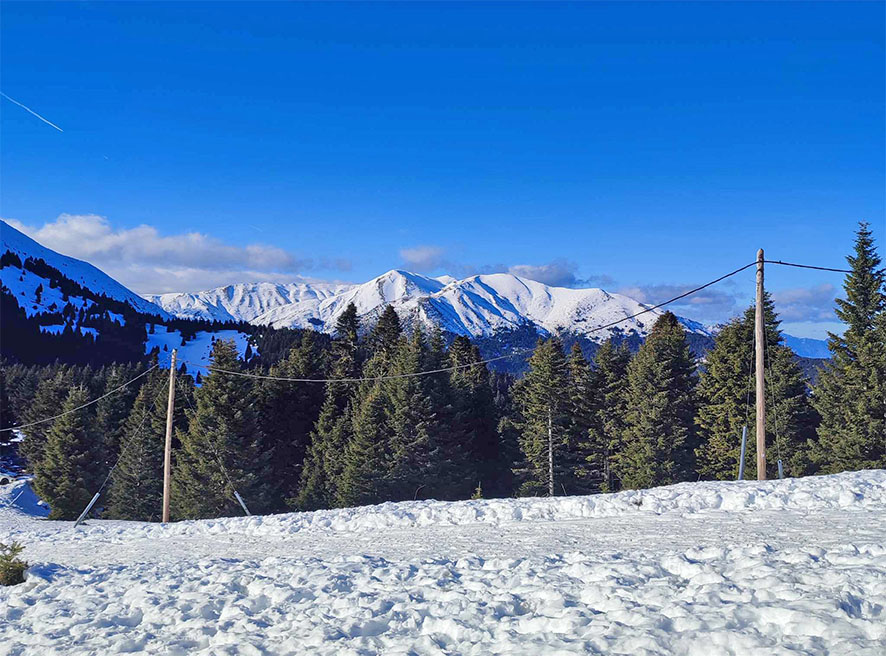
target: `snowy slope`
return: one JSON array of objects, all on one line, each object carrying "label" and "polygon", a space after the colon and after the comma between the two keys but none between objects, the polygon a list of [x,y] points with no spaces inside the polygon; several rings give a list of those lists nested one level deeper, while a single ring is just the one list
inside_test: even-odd
[{"label": "snowy slope", "polygon": [[[131,291],[89,263],[66,256],[44,247],[5,222],[0,220],[0,255],[10,251],[19,256],[22,262],[29,257],[43,260],[71,280],[97,294],[103,294],[111,298],[128,304],[139,312],[170,318],[165,310]],[[15,266],[6,266],[0,270],[0,282],[9,289],[29,315],[47,311],[56,302],[59,307],[65,305],[58,290],[49,290],[49,280]],[[43,299],[36,301],[36,288],[43,284]],[[80,300],[80,305],[88,301]]]},{"label": "snowy slope", "polygon": [[145,346],[145,353],[149,354],[156,348],[159,365],[163,367],[169,367],[171,359],[171,351],[176,348],[178,361],[187,363],[188,369],[193,370],[200,367],[208,367],[212,349],[216,340],[226,340],[233,341],[240,357],[244,359],[250,336],[236,330],[220,330],[213,332],[199,331],[191,338],[184,342],[179,330],[171,330],[165,326],[156,323],[153,327],[154,332],[148,331]]},{"label": "snowy slope", "polygon": [[[387,304],[392,304],[406,323],[419,322],[427,327],[438,325],[451,333],[475,337],[486,337],[528,325],[544,333],[568,331],[602,340],[612,334],[615,329],[597,332],[595,328],[642,311],[646,307],[627,296],[609,293],[601,289],[574,289],[551,286],[510,274],[479,275],[460,280],[447,276],[432,278],[400,270],[392,270],[369,282],[337,290],[329,287],[319,288],[314,295],[304,292],[285,303],[283,294],[276,295],[274,304],[264,300],[276,286],[270,284],[265,291],[251,292],[252,286],[238,286],[194,294],[169,294],[152,298],[176,316],[213,316],[220,297],[228,300],[223,309],[227,316],[274,327],[313,328],[331,332],[337,319],[352,301],[364,322],[371,323]],[[661,312],[656,311],[618,324],[617,330],[644,336]],[[688,320],[682,320],[688,331],[704,335],[709,334],[702,325]],[[263,314],[256,314],[256,308],[275,305]]]},{"label": "snowy slope", "polygon": [[733,655],[844,654],[880,656],[886,644],[886,471],[870,471],[783,481],[692,484],[599,496],[444,503],[425,501],[322,512],[179,523],[168,525],[94,520],[79,528],[33,516],[45,513],[27,493],[6,508],[24,483],[0,487],[0,541],[21,540],[31,565],[26,583],[0,591],[0,654],[86,654],[132,652],[155,654],[528,654]]},{"label": "snowy slope", "polygon": [[349,289],[352,285],[332,283],[303,283],[281,284],[263,282],[231,285],[203,292],[179,294],[148,295],[146,299],[159,305],[177,317],[186,318],[212,319],[222,321],[245,321],[250,322],[263,315],[280,307],[298,305],[308,308],[317,307],[322,300],[339,294]]}]

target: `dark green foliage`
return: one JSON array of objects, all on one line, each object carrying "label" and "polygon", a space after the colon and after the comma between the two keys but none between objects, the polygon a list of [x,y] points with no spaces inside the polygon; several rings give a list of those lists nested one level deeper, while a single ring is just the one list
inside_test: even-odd
[{"label": "dark green foliage", "polygon": [[441,486],[445,491],[443,498],[462,499],[481,487],[487,496],[502,496],[510,493],[509,463],[503,451],[497,428],[499,413],[496,407],[488,369],[482,361],[479,349],[465,337],[459,336],[451,344],[448,354],[448,366],[459,367],[450,372],[448,381],[451,401],[448,407],[450,414],[447,424],[440,427],[437,440],[441,447]]},{"label": "dark green foliage", "polygon": [[[297,383],[275,380],[266,380],[261,386],[259,393],[261,401],[259,419],[260,430],[265,439],[274,449],[274,457],[271,464],[273,489],[272,497],[274,510],[285,510],[285,500],[297,497],[303,472],[303,465],[309,449],[312,429],[318,418],[323,397],[323,385],[318,383]],[[322,377],[319,355],[311,332],[304,332],[300,345],[292,348],[286,359],[271,367],[269,375],[275,377],[310,379]]]},{"label": "dark green foliage", "polygon": [[232,341],[216,340],[212,350],[210,372],[203,379],[202,387],[195,392],[196,408],[188,411],[187,430],[177,432],[181,446],[176,455],[176,473],[173,479],[174,514],[180,518],[198,518],[241,515],[242,511],[234,496],[234,491],[239,492],[254,513],[265,513],[273,503],[271,496],[273,449],[264,442],[256,417],[256,394],[252,381],[246,378],[219,373],[215,368],[231,371],[241,370],[236,348]]},{"label": "dark green foliage", "polygon": [[[129,416],[134,400],[139,389],[138,385],[134,383],[100,400],[95,407],[96,422],[95,427],[96,433],[103,442],[108,467],[112,466],[119,454],[121,441],[125,425]],[[104,395],[119,387],[139,374],[142,370],[142,366],[112,365],[104,369],[101,376],[105,383],[99,395]]]},{"label": "dark green foliage", "polygon": [[818,432],[819,439],[813,450],[813,458],[823,471],[830,473],[848,470],[886,467],[886,345],[886,330],[884,326],[886,311],[886,279],[869,227],[863,222],[857,232],[854,255],[846,258],[853,272],[845,277],[844,288],[846,298],[837,300],[836,316],[848,325],[843,337],[831,334],[829,341],[833,361],[821,373],[814,391],[814,405],[822,417]]},{"label": "dark green foliage", "polygon": [[[697,450],[699,474],[705,478],[732,480],[738,476],[742,427],[748,425],[748,435],[745,472],[746,479],[756,479],[756,442],[754,376],[754,336],[755,308],[750,306],[743,316],[732,321],[717,335],[714,347],[706,356],[706,365],[699,382],[697,422],[701,444]],[[817,417],[809,402],[806,382],[791,350],[782,344],[779,324],[770,295],[764,294],[765,367],[767,418],[767,477],[777,475],[777,460],[782,458],[786,474],[793,476],[803,475],[808,470],[808,441],[813,439]]]},{"label": "dark green foliage", "polygon": [[[61,369],[51,376],[38,383],[32,402],[23,413],[22,423],[27,424],[58,415],[72,383],[69,370]],[[52,422],[40,422],[24,429],[25,438],[20,447],[20,452],[32,470],[36,470],[40,465],[45,451],[48,434],[52,427]]]},{"label": "dark green foliage", "polygon": [[374,328],[371,337],[371,346],[374,353],[383,352],[389,360],[392,356],[393,352],[397,349],[402,332],[402,327],[398,316],[392,305],[386,306]]},{"label": "dark green foliage", "polygon": [[695,436],[694,418],[695,414],[695,365],[681,325],[672,313],[667,312],[657,320],[646,341],[628,367],[628,396],[625,435],[620,451],[614,457],[613,468],[623,488],[643,488],[669,484],[693,479]]},{"label": "dark green foliage", "polygon": [[47,434],[42,456],[34,470],[34,486],[38,495],[51,506],[50,519],[76,519],[99,488],[104,467],[104,460],[99,441],[92,428],[93,419],[86,409],[74,411],[77,407],[89,402],[89,395],[84,387],[78,386],[70,390],[60,410],[67,414],[55,420]]},{"label": "dark green foliage", "polygon": [[24,574],[28,567],[28,563],[18,557],[23,551],[24,547],[15,541],[9,544],[0,543],[0,586],[11,586],[25,582]]},{"label": "dark green foliage", "polygon": [[[163,469],[168,388],[168,372],[164,370],[155,370],[148,375],[146,381],[139,390],[123,428],[119,460],[111,475],[106,513],[109,518],[148,521],[158,521],[161,516]],[[186,401],[180,394],[173,421],[175,426],[183,426]]]},{"label": "dark green foliage", "polygon": [[[572,463],[568,450],[570,434],[568,375],[565,357],[559,339],[551,338],[546,340],[540,340],[529,362],[529,370],[524,377],[516,383],[513,391],[516,411],[513,422],[518,433],[523,460],[516,466],[520,482],[520,495],[556,494],[565,488],[567,492],[574,481],[574,472],[569,468]],[[552,456],[554,469],[552,478],[549,463]]]},{"label": "dark green foliage", "polygon": [[568,452],[569,461],[567,465],[572,472],[571,494],[586,494],[600,490],[604,481],[604,468],[605,452],[603,444],[591,430],[596,410],[595,403],[595,376],[578,343],[574,343],[567,362],[569,378],[568,389],[569,439]]},{"label": "dark green foliage", "polygon": [[627,369],[631,359],[630,352],[626,345],[616,344],[610,339],[603,343],[595,353],[592,384],[593,396],[593,413],[588,438],[592,453],[602,458],[601,491],[614,491],[620,489],[621,485],[613,470],[612,463],[614,455],[620,452],[626,426],[628,381],[627,376]]},{"label": "dark green foliage", "polygon": [[365,392],[356,404],[357,408],[353,418],[353,436],[345,448],[343,467],[336,486],[336,504],[340,506],[355,506],[376,503],[390,498],[391,483],[389,478],[391,453],[386,416],[386,404],[381,384],[372,384]]},{"label": "dark green foliage", "polygon": [[[310,445],[302,470],[300,490],[296,497],[288,500],[291,506],[304,510],[332,507],[338,502],[339,495],[337,489],[344,467],[345,450],[352,436],[351,413],[351,397],[355,384],[344,382],[331,382],[326,385],[324,398],[314,430],[310,438]],[[361,375],[360,351],[358,341],[358,324],[356,308],[351,302],[336,323],[336,338],[331,347],[331,366],[328,371],[332,379],[355,378]]]},{"label": "dark green foliage", "polygon": [[417,498],[424,487],[432,486],[433,465],[431,452],[436,444],[432,432],[435,427],[435,410],[426,386],[432,381],[429,377],[408,376],[426,370],[427,349],[422,331],[416,328],[411,339],[402,341],[395,351],[392,366],[388,369],[391,374],[404,377],[384,381],[382,389],[387,402],[388,425],[391,463],[389,475],[390,496],[394,500],[405,500]]}]

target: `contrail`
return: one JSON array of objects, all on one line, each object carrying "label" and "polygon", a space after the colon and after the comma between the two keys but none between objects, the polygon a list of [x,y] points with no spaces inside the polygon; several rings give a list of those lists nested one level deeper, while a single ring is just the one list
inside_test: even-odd
[{"label": "contrail", "polygon": [[21,107],[42,121],[46,123],[60,132],[64,132],[61,128],[40,115],[32,110],[28,107],[21,103],[13,99],[6,94],[0,91],[0,95],[1,95],[8,100]]}]

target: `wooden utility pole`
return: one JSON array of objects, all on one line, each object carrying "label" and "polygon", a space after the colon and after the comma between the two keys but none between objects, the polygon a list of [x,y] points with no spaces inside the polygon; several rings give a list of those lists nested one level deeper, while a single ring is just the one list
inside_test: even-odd
[{"label": "wooden utility pole", "polygon": [[550,405],[548,407],[547,425],[548,433],[548,452],[549,484],[548,486],[549,496],[554,497],[554,470],[553,447],[552,413]]},{"label": "wooden utility pole", "polygon": [[162,522],[166,524],[169,520],[170,498],[171,465],[172,432],[173,422],[175,387],[176,357],[177,354],[174,348],[171,353],[168,400],[165,442],[164,461],[163,500],[162,515]]},{"label": "wooden utility pole", "polygon": [[756,385],[756,440],[757,462],[757,480],[766,480],[766,446],[765,423],[766,414],[765,403],[765,380],[764,376],[765,354],[764,312],[763,305],[764,275],[764,252],[761,248],[757,254],[756,283],[755,337]]}]

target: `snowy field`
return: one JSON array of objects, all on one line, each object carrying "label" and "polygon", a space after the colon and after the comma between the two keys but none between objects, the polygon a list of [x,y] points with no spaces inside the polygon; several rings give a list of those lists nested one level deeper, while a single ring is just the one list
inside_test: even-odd
[{"label": "snowy field", "polygon": [[881,656],[886,652],[886,470],[769,482],[683,484],[654,490],[585,497],[457,502],[413,502],[335,511],[178,523],[166,527],[132,522],[92,521],[74,530],[70,522],[47,522],[29,489],[6,507],[22,490],[23,482],[0,488],[0,542],[22,541],[32,566],[25,585],[0,589],[0,654],[106,654],[130,652],[161,654],[633,654],[843,654]]}]

